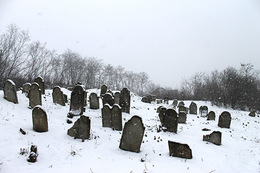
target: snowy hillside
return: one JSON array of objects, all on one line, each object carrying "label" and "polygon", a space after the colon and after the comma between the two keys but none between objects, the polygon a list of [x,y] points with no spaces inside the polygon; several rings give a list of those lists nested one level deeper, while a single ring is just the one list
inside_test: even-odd
[{"label": "snowy hillside", "polygon": [[[151,104],[141,102],[141,98],[131,93],[131,114],[123,113],[123,124],[135,115],[142,117],[145,128],[145,134],[140,153],[135,153],[124,151],[118,148],[122,132],[114,131],[110,128],[102,128],[101,110],[92,110],[87,106],[84,115],[91,117],[91,139],[84,142],[78,139],[74,139],[67,135],[67,130],[74,124],[67,124],[67,114],[69,111],[69,105],[63,106],[53,104],[52,99],[52,90],[47,90],[42,100],[44,110],[47,111],[49,131],[44,133],[40,133],[33,131],[32,120],[32,110],[28,108],[29,104],[29,99],[18,90],[18,104],[14,104],[8,101],[3,98],[3,92],[1,89],[0,94],[0,173],[24,172],[28,173],[43,172],[88,172],[92,173],[113,172],[135,173],[146,172],[152,173],[163,172],[215,172],[219,173],[244,172],[260,172],[260,134],[259,136],[260,122],[259,115],[255,117],[248,116],[248,112],[234,110],[215,107],[208,102],[196,102],[198,107],[204,105],[209,106],[209,111],[213,110],[216,114],[216,121],[208,121],[198,115],[187,115],[187,124],[178,124],[178,134],[167,132],[157,132],[156,128],[160,125],[159,117],[155,110],[161,105],[168,107],[171,105],[151,103]],[[188,144],[192,150],[193,159],[183,159],[169,156],[168,141],[169,140]],[[27,162],[27,155],[20,155],[20,148],[25,148],[29,150],[31,144],[37,145],[39,155],[36,163],[31,163]],[[217,126],[218,116],[224,111],[230,111],[232,118],[231,129],[220,128]],[[222,145],[218,146],[201,140],[204,135],[209,134],[214,131],[222,131]],[[88,94],[95,92],[99,93],[99,89],[88,90]],[[70,91],[63,89],[63,92],[70,97]],[[20,127],[26,132],[26,136],[19,132]],[[185,101],[185,105],[189,107],[190,101]],[[211,131],[202,131],[203,128],[211,129]],[[71,120],[74,122],[79,118],[75,117]]]}]

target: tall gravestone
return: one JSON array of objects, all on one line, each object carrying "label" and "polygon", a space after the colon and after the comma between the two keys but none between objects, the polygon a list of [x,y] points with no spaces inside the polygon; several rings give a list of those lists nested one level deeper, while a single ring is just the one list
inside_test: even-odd
[{"label": "tall gravestone", "polygon": [[16,104],[18,103],[18,100],[16,90],[16,86],[14,82],[12,80],[8,79],[4,84],[3,93],[4,91],[4,98],[7,100]]},{"label": "tall gravestone", "polygon": [[189,107],[189,113],[192,114],[193,114],[197,115],[197,107],[196,103],[192,102],[191,103]]},{"label": "tall gravestone", "polygon": [[89,117],[85,116],[81,116],[67,132],[68,135],[75,138],[76,139],[82,139],[84,141],[85,139],[89,139],[90,137],[90,131],[91,125]]},{"label": "tall gravestone", "polygon": [[122,111],[120,107],[118,107],[120,106],[116,104],[114,105],[113,106],[111,112],[111,117],[112,129],[115,130],[121,131],[122,129]]},{"label": "tall gravestone", "polygon": [[45,90],[44,81],[41,77],[36,77],[38,78],[35,78],[34,82],[38,83],[39,86],[41,90],[41,94],[45,94]]},{"label": "tall gravestone", "polygon": [[35,106],[32,111],[33,128],[36,132],[47,132],[48,130],[48,124],[47,115],[45,111],[39,106]]},{"label": "tall gravestone", "polygon": [[109,93],[107,93],[103,95],[102,101],[103,105],[108,104],[111,106],[113,106],[115,102],[114,99],[114,97]]},{"label": "tall gravestone", "polygon": [[173,109],[167,109],[166,111],[166,115],[164,117],[163,121],[164,127],[165,127],[167,131],[177,133],[178,125],[178,119],[177,112]]},{"label": "tall gravestone", "polygon": [[102,127],[112,127],[112,123],[111,110],[109,105],[107,104],[105,104],[102,109],[101,112],[102,110]]},{"label": "tall gravestone", "polygon": [[120,92],[115,92],[114,96],[114,100],[115,104],[118,104],[119,106],[120,102]]},{"label": "tall gravestone", "polygon": [[42,101],[41,90],[38,84],[39,83],[33,82],[30,88],[29,95],[29,105],[32,109],[33,108],[37,105],[42,105]]},{"label": "tall gravestone", "polygon": [[130,113],[130,103],[131,97],[130,99],[131,95],[130,97],[130,92],[127,88],[123,88],[121,91],[120,96],[120,105],[122,109],[122,112]]},{"label": "tall gravestone", "polygon": [[178,123],[182,123],[185,124],[186,123],[187,115],[185,112],[180,112],[178,115]]},{"label": "tall gravestone", "polygon": [[214,120],[215,122],[215,112],[214,111],[210,111],[207,115],[207,120]]},{"label": "tall gravestone", "polygon": [[218,126],[222,128],[230,128],[231,120],[231,114],[229,112],[225,111],[224,112],[223,111],[219,117]]},{"label": "tall gravestone", "polygon": [[82,115],[84,111],[84,104],[85,96],[85,92],[82,86],[80,85],[76,85],[73,90],[71,94],[70,112],[70,114],[75,115]]},{"label": "tall gravestone", "polygon": [[101,88],[100,96],[103,97],[103,96],[107,91],[107,86],[106,85],[102,85]]},{"label": "tall gravestone", "polygon": [[92,93],[89,95],[89,99],[90,109],[99,109],[99,99],[96,93]]},{"label": "tall gravestone", "polygon": [[120,142],[120,144],[119,148],[123,150],[134,152],[140,152],[140,148],[143,138],[145,128],[142,122],[142,118],[138,116],[134,116],[127,122],[126,122],[124,127]]},{"label": "tall gravestone", "polygon": [[30,86],[31,88],[31,83],[25,83],[24,85],[23,83],[22,92],[23,93],[28,97],[29,96]]},{"label": "tall gravestone", "polygon": [[162,105],[159,109],[159,118],[162,126],[164,127],[165,126],[164,123],[164,117],[165,119],[167,109],[164,107]]},{"label": "tall gravestone", "polygon": [[183,144],[171,141],[168,141],[169,151],[169,155],[174,157],[178,157],[188,159],[192,159],[192,151],[189,146],[190,145],[184,144]]},{"label": "tall gravestone", "polygon": [[62,89],[58,86],[54,87],[53,90],[52,95],[53,99],[53,103],[59,104],[60,105],[65,106],[64,94],[63,93],[61,90]]}]

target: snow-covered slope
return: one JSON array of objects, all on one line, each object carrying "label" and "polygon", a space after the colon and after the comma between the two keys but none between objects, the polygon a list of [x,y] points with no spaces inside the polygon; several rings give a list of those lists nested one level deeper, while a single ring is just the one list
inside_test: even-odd
[{"label": "snow-covered slope", "polygon": [[[101,110],[91,110],[87,107],[84,115],[91,117],[91,139],[84,142],[78,139],[74,139],[67,135],[67,130],[73,125],[66,122],[69,109],[69,105],[63,106],[53,104],[52,99],[51,90],[47,90],[42,100],[43,104],[42,106],[47,113],[48,119],[49,131],[44,133],[39,133],[32,130],[32,110],[28,108],[29,102],[28,98],[19,91],[17,92],[19,104],[14,104],[3,99],[3,91],[0,91],[0,173],[23,172],[29,173],[40,172],[92,172],[96,173],[107,172],[124,172],[128,173],[153,172],[217,172],[221,173],[226,172],[260,172],[260,134],[259,136],[260,123],[259,116],[255,117],[248,116],[248,112],[220,108],[213,106],[208,102],[196,102],[198,106],[205,105],[209,107],[209,111],[212,110],[216,112],[216,121],[208,121],[198,115],[192,115],[188,114],[187,120],[187,124],[179,124],[177,134],[169,132],[157,132],[156,128],[160,125],[160,121],[156,112],[156,108],[161,105],[168,107],[171,105],[151,103],[153,104],[142,103],[140,98],[132,93],[131,106],[131,114],[123,113],[123,124],[127,121],[134,115],[141,116],[146,127],[140,154],[124,151],[118,148],[121,136],[121,132],[102,127]],[[192,150],[193,158],[189,160],[169,156],[168,144],[168,140],[184,143],[188,144]],[[20,148],[24,148],[29,149],[31,144],[37,145],[39,154],[37,163],[30,163],[26,161],[27,155],[20,155]],[[202,141],[202,135],[209,134],[215,130],[222,132],[222,145],[218,146],[213,144]],[[232,118],[231,129],[219,128],[217,125],[218,116],[224,111],[230,111]],[[27,135],[22,135],[18,130],[21,128],[26,131]],[[212,130],[209,132],[201,131],[204,127]],[[70,91],[63,89],[63,90],[70,98]],[[100,92],[96,88],[88,92]],[[185,101],[186,106],[190,105],[190,101]],[[75,122],[78,117],[74,117],[71,121]]]}]

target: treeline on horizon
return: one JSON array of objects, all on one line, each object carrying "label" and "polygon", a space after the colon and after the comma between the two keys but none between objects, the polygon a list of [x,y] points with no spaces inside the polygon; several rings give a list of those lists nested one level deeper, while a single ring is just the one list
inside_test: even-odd
[{"label": "treeline on horizon", "polygon": [[78,53],[68,49],[64,53],[59,54],[54,50],[50,50],[46,48],[46,44],[39,41],[31,41],[28,31],[21,30],[18,26],[12,24],[7,27],[6,31],[0,31],[0,86],[2,89],[5,79],[12,79],[16,84],[18,88],[27,82],[32,82],[36,77],[41,76],[44,80],[47,87],[51,88],[57,85],[65,87],[73,86],[80,81],[87,89],[92,88],[100,88],[103,84],[107,85],[110,90],[120,90],[125,87],[141,96],[150,94],[154,95],[158,98],[165,98],[183,100],[199,100],[210,101],[215,105],[229,107],[236,109],[247,110],[260,110],[260,82],[259,71],[255,70],[252,64],[241,64],[240,70],[232,67],[228,67],[222,71],[214,70],[211,74],[197,73],[192,77],[183,81],[179,90],[168,87],[163,87],[150,81],[148,74],[144,72],[137,73],[127,70],[121,66],[115,66],[103,63],[102,60],[94,57],[84,57]]}]

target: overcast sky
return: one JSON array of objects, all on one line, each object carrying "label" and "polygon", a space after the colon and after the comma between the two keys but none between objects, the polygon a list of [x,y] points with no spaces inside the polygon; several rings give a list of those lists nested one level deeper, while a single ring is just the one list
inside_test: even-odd
[{"label": "overcast sky", "polygon": [[130,71],[139,72],[145,71],[154,83],[174,88],[178,87],[183,79],[187,79],[197,72],[204,72],[208,73],[216,69],[222,70],[230,65],[238,69],[241,63],[252,63],[255,69],[260,69],[260,0],[0,0],[0,32],[4,31],[10,23],[16,24],[22,29],[28,30],[33,41],[46,42],[49,49],[55,49],[58,53],[62,53],[68,48],[88,57],[96,57],[115,66],[120,65]]}]

